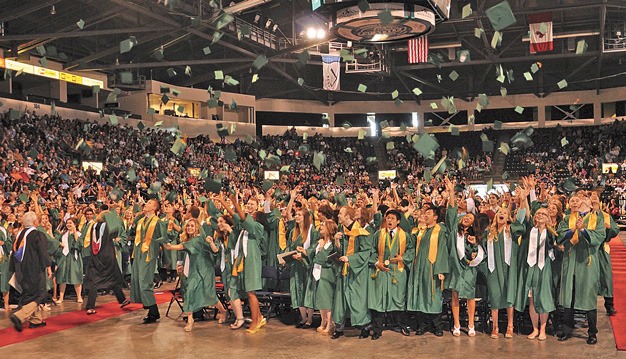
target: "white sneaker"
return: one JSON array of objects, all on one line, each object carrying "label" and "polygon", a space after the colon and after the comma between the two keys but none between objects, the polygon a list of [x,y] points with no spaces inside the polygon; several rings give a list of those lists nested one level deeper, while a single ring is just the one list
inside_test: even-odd
[{"label": "white sneaker", "polygon": [[476,335],[475,328],[473,327],[468,327],[468,336],[473,337]]},{"label": "white sneaker", "polygon": [[453,336],[458,337],[460,336],[460,325],[459,327],[454,327],[453,329],[453,333],[452,331]]}]

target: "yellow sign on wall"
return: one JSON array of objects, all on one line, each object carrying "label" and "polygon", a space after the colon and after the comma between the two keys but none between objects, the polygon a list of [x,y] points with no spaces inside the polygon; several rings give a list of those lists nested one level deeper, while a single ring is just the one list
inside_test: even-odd
[{"label": "yellow sign on wall", "polygon": [[49,78],[63,81],[80,85],[92,87],[93,86],[99,86],[100,88],[104,88],[104,82],[100,80],[90,78],[74,74],[67,72],[59,71],[43,67],[37,66],[8,59],[0,58],[0,66],[14,71]]}]

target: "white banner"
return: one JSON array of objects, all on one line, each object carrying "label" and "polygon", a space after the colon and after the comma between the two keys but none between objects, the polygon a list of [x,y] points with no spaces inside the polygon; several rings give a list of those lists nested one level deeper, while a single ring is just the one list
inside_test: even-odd
[{"label": "white banner", "polygon": [[335,91],[340,90],[340,57],[336,56],[328,56],[322,55],[323,65],[323,86],[324,90]]}]

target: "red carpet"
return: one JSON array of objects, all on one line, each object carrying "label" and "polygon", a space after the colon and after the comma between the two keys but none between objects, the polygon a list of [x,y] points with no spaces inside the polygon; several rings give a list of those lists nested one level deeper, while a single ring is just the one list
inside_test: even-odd
[{"label": "red carpet", "polygon": [[614,334],[616,345],[618,350],[626,350],[626,248],[620,239],[616,237],[609,243],[611,250],[611,258],[613,273],[614,299],[614,306],[617,311],[617,315],[610,317]]},{"label": "red carpet", "polygon": [[[119,304],[115,301],[95,307],[98,313],[91,315],[87,315],[85,310],[68,312],[58,315],[49,317],[45,319],[47,323],[45,327],[33,329],[28,328],[28,322],[25,323],[23,332],[19,333],[12,326],[8,328],[0,330],[0,347],[2,347],[43,336],[79,326],[126,314],[143,308],[140,303],[132,303],[123,309],[119,308]],[[157,304],[162,304],[168,302],[171,298],[171,292],[169,291],[157,292],[155,294]]]}]

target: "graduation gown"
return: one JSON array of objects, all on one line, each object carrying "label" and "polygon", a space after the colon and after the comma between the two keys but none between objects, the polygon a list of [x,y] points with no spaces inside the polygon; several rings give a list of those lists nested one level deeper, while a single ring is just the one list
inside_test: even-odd
[{"label": "graduation gown", "polygon": [[314,243],[309,248],[306,256],[304,260],[310,264],[309,276],[307,281],[304,302],[304,307],[309,308],[330,310],[332,309],[336,278],[336,268],[332,263],[328,261],[328,256],[336,250],[331,240],[324,245],[320,247],[319,243]]},{"label": "graduation gown", "polygon": [[[162,263],[162,268],[165,268],[169,270],[176,270],[176,266],[178,259],[179,254],[178,251],[172,250],[166,250],[163,245],[161,249]],[[179,244],[179,233],[174,230],[170,231],[167,231],[167,235],[169,238],[169,243],[175,244]],[[164,222],[164,223],[166,230],[170,220],[164,217],[160,220]],[[180,227],[180,222],[173,218],[174,223]],[[206,236],[202,237],[206,239]]]},{"label": "graduation gown", "polygon": [[132,302],[142,303],[146,307],[157,304],[154,295],[154,274],[156,270],[157,260],[160,245],[168,241],[167,230],[166,224],[155,215],[149,218],[143,216],[137,219],[136,225],[134,229],[135,233],[130,238],[134,238],[133,261],[131,268],[131,289],[130,293]]},{"label": "graduation gown", "polygon": [[[478,273],[478,266],[484,257],[484,251],[480,245],[476,244],[472,245],[467,240],[467,234],[458,234],[458,228],[459,218],[457,215],[458,207],[449,207],[446,213],[446,223],[449,231],[448,235],[449,253],[449,266],[450,274],[446,277],[445,286],[453,290],[458,293],[459,298],[472,299],[476,298],[476,288]],[[471,253],[476,253],[476,259],[471,259]]]},{"label": "graduation gown", "polygon": [[200,310],[205,307],[212,306],[217,303],[217,298],[215,286],[215,266],[221,254],[213,252],[205,239],[207,237],[197,236],[182,244],[184,248],[183,271],[184,276],[182,288],[184,300],[183,308],[184,312],[194,312]]},{"label": "graduation gown", "polygon": [[261,247],[261,242],[265,240],[265,231],[262,225],[254,220],[251,215],[247,215],[244,221],[236,214],[233,217],[235,228],[234,233],[238,233],[235,241],[229,241],[229,245],[232,249],[231,254],[231,258],[233,258],[233,265],[231,273],[231,283],[230,287],[232,296],[236,293],[239,298],[245,298],[247,292],[253,292],[262,289],[262,281],[261,274],[262,266]]},{"label": "graduation gown", "polygon": [[[310,262],[304,260],[296,260],[287,264],[290,268],[290,288],[291,302],[293,308],[304,307],[306,289],[310,271]],[[289,251],[293,251],[299,246],[303,246],[307,251],[311,246],[315,246],[319,238],[319,233],[312,225],[309,230],[309,238],[306,243],[303,240],[302,235],[298,235],[294,242],[293,238],[294,229],[288,234]]]},{"label": "graduation gown", "polygon": [[350,262],[336,269],[337,277],[332,313],[332,318],[335,323],[339,323],[343,322],[345,318],[350,317],[352,326],[359,326],[369,324],[371,319],[367,301],[367,289],[370,273],[368,269],[369,261],[373,245],[369,232],[360,227],[359,223],[355,221],[350,230],[341,226],[340,229],[344,234],[340,240],[340,248],[337,249],[342,256],[347,255]]},{"label": "graduation gown", "polygon": [[[523,236],[517,255],[517,261],[519,269],[517,280],[517,284],[514,307],[518,312],[524,312],[526,306],[529,302],[529,293],[532,289],[532,295],[535,309],[537,313],[548,313],[556,309],[553,291],[554,289],[552,279],[552,268],[551,264],[553,253],[553,248],[552,243],[555,235],[546,229],[546,239],[544,245],[544,254],[543,259],[545,264],[541,270],[536,262],[532,267],[528,264],[528,256],[530,244],[530,234],[533,227],[528,223],[529,228]],[[538,260],[541,252],[540,234],[539,232],[536,251]]]},{"label": "graduation gown", "polygon": [[[489,302],[491,309],[502,309],[514,306],[516,294],[517,286],[518,265],[517,256],[520,242],[518,240],[525,232],[526,226],[516,221],[510,225],[510,239],[505,233],[505,231],[501,231],[494,240],[485,239],[484,246],[487,264],[486,273]],[[509,264],[506,263],[506,249],[510,250]],[[494,264],[493,272],[489,267],[489,262]],[[505,242],[510,241],[510,246]]]},{"label": "graduation gown", "polygon": [[62,243],[66,244],[68,248],[61,248],[57,257],[57,267],[55,275],[56,276],[57,284],[65,284],[63,283],[74,285],[83,283],[83,262],[82,253],[83,245],[80,234],[74,235],[76,234],[67,232],[61,236]]},{"label": "graduation gown", "polygon": [[442,274],[447,275],[449,271],[448,258],[449,254],[447,235],[447,231],[443,223],[439,223],[439,233],[437,237],[436,256],[435,262],[431,263],[429,258],[431,243],[434,239],[432,237],[435,227],[428,228],[416,233],[416,248],[413,257],[405,256],[405,261],[409,270],[409,275],[407,289],[407,311],[415,311],[430,314],[437,314],[442,312],[443,293],[442,282],[437,275]]},{"label": "graduation gown", "polygon": [[[45,234],[33,227],[28,227],[19,232],[14,245],[14,249],[10,258],[9,271],[15,274],[17,283],[21,286],[20,305],[24,305],[33,302],[40,304],[44,303],[48,297],[48,293],[46,287],[47,277],[46,268],[51,266],[51,260],[48,251],[48,245]],[[23,256],[19,257],[22,252]],[[28,235],[25,234],[29,231]]]},{"label": "graduation gown", "polygon": [[[233,230],[229,235],[226,241],[220,244],[220,258],[218,261],[221,272],[221,282],[223,283],[226,294],[230,301],[231,296],[230,290],[232,279],[232,267],[234,260],[232,256],[232,250],[234,250],[237,238],[237,234]],[[231,297],[236,298],[241,298],[236,294]],[[245,292],[241,294],[245,296]],[[235,285],[235,289],[236,291],[236,283]]]},{"label": "graduation gown", "polygon": [[405,311],[406,307],[407,269],[403,262],[397,263],[391,263],[387,266],[390,270],[386,272],[377,269],[374,265],[378,260],[384,262],[393,258],[397,255],[403,257],[414,258],[415,242],[413,238],[410,234],[405,232],[398,226],[394,231],[394,236],[391,237],[387,229],[383,228],[376,232],[372,237],[374,246],[370,258],[370,276],[368,286],[368,309],[380,312]]},{"label": "graduation gown", "polygon": [[[597,297],[599,292],[600,268],[598,258],[598,252],[606,237],[606,233],[603,216],[599,216],[595,213],[591,212],[582,218],[587,236],[575,228],[575,218],[572,226],[569,222],[572,216],[581,216],[577,213],[572,213],[566,216],[558,227],[558,243],[565,245],[562,267],[560,292],[559,297],[559,304],[567,308],[586,311],[597,309]],[[571,240],[576,233],[578,237],[578,243],[573,245]],[[573,225],[575,230],[570,230]]]},{"label": "graduation gown", "polygon": [[[117,231],[110,232],[110,224],[105,221],[101,221],[96,223],[92,228],[92,243],[89,247],[90,251],[90,259],[87,263],[85,270],[85,275],[84,284],[86,289],[91,290],[107,290],[112,288],[117,284],[121,285],[123,282],[123,276],[117,262],[114,244],[114,239],[118,236]],[[100,248],[96,254],[93,244],[94,239],[100,239]]]},{"label": "graduation gown", "polygon": [[11,237],[8,232],[4,227],[0,227],[0,241],[4,241],[4,244],[0,246],[0,293],[4,293],[9,292],[9,281],[11,274],[9,270],[9,266],[10,256],[11,255],[13,242]]},{"label": "graduation gown", "polygon": [[612,217],[607,213],[603,212],[599,212],[598,215],[602,215],[606,224],[607,218],[610,223],[610,227],[606,231],[606,235],[604,243],[600,247],[598,251],[598,257],[600,272],[599,295],[605,297],[613,297],[612,263],[611,262],[609,242],[619,234],[620,229]]}]

